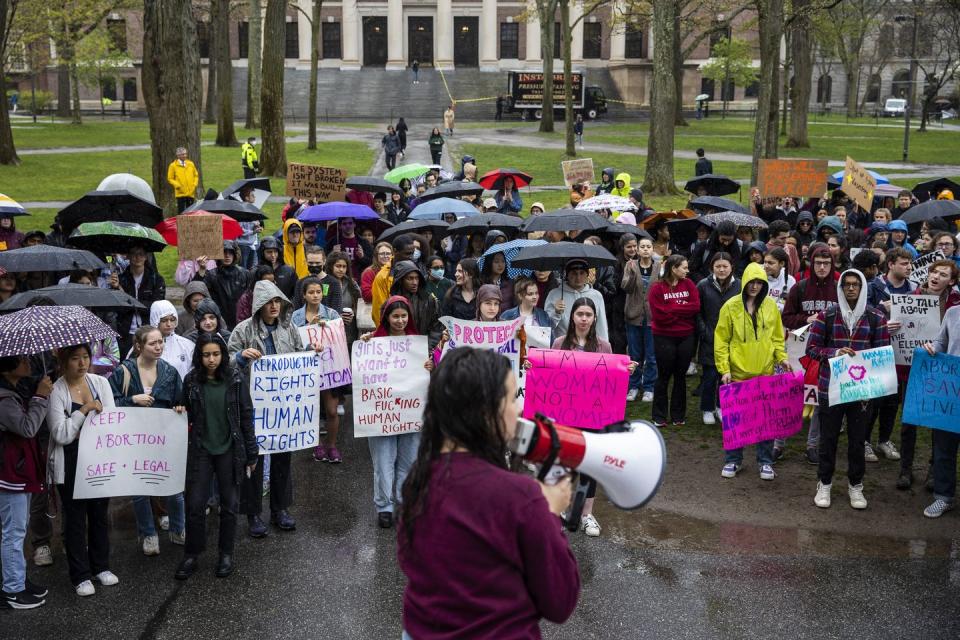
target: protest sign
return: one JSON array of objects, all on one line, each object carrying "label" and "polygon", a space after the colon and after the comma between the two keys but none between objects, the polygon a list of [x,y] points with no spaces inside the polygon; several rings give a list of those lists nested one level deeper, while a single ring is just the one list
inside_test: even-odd
[{"label": "protest sign", "polygon": [[862,208],[867,212],[871,212],[874,193],[877,185],[876,180],[868,170],[847,155],[844,170],[842,191],[849,196]]},{"label": "protest sign", "polygon": [[347,171],[343,169],[296,163],[288,163],[286,190],[286,195],[299,199],[311,200],[317,203],[336,201],[343,201],[346,194]]},{"label": "protest sign", "polygon": [[891,332],[891,341],[895,354],[896,364],[910,366],[915,348],[936,339],[940,328],[940,301],[938,296],[924,295],[891,294],[890,321],[901,323],[901,327],[895,332]]},{"label": "protest sign", "polygon": [[223,258],[223,223],[221,214],[194,214],[192,215],[178,215],[177,220],[177,247],[180,260],[196,260],[197,257],[204,256],[212,260],[218,260]]},{"label": "protest sign", "polygon": [[187,448],[187,420],[185,414],[178,414],[171,410],[137,407],[122,407],[88,415],[80,432],[73,499],[85,499],[124,496],[168,496],[184,491]]},{"label": "protest sign", "polygon": [[375,437],[420,432],[430,376],[424,365],[428,357],[428,340],[426,336],[374,337],[367,341],[357,340],[353,345],[353,397],[354,437]]},{"label": "protest sign", "polygon": [[786,338],[786,348],[788,356],[788,361],[794,372],[804,371],[804,387],[803,396],[805,405],[818,406],[818,387],[819,361],[806,357],[806,345],[810,324],[799,329],[788,332]]},{"label": "protest sign", "polygon": [[594,179],[594,168],[592,158],[581,158],[561,162],[565,185],[569,188],[575,184],[579,184],[586,181],[592,183]]},{"label": "protest sign", "polygon": [[817,197],[822,196],[827,186],[828,172],[826,160],[798,160],[760,159],[758,170],[758,180],[757,185],[763,197],[782,196],[805,197]]},{"label": "protest sign", "polygon": [[352,382],[350,359],[343,320],[326,321],[325,326],[311,325],[297,328],[305,348],[311,348],[318,343],[322,348],[319,352],[318,387],[321,391],[347,385]]},{"label": "protest sign", "polygon": [[257,443],[260,453],[277,453],[297,450],[315,446],[319,443],[319,416],[320,356],[312,351],[265,356],[251,362],[250,369],[250,391],[253,404],[253,419]]},{"label": "protest sign", "polygon": [[944,253],[939,249],[935,251],[921,256],[913,260],[911,273],[908,279],[916,288],[926,284],[927,278],[931,265],[935,262],[946,258]]},{"label": "protest sign", "polygon": [[723,385],[719,389],[723,444],[724,449],[730,450],[778,438],[784,439],[800,431],[803,423],[804,388],[803,377],[801,373],[786,373],[778,375],[759,377]]},{"label": "protest sign", "polygon": [[830,406],[856,401],[864,401],[897,393],[897,378],[893,348],[890,345],[857,352],[854,356],[842,355],[829,359],[830,373],[828,400]]},{"label": "protest sign", "polygon": [[960,433],[960,357],[939,353],[935,356],[930,356],[923,348],[918,348],[915,352],[906,391],[902,419],[903,423],[923,426]]},{"label": "protest sign", "polygon": [[526,373],[526,392],[522,415],[527,418],[533,418],[537,413],[541,413],[564,425],[596,430],[624,419],[627,393],[629,384],[629,356],[546,349],[531,349],[527,354],[532,366]]}]

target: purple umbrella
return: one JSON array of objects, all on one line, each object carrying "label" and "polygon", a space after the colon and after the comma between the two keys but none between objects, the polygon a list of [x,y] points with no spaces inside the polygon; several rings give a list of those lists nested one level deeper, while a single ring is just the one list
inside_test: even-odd
[{"label": "purple umbrella", "polygon": [[302,222],[317,222],[330,221],[348,217],[363,220],[375,219],[379,218],[378,214],[368,206],[344,202],[329,202],[305,208],[296,218]]},{"label": "purple umbrella", "polygon": [[90,312],[80,306],[37,306],[27,308],[0,318],[0,357],[38,354],[57,348],[88,343],[116,336],[115,332],[106,324]]}]

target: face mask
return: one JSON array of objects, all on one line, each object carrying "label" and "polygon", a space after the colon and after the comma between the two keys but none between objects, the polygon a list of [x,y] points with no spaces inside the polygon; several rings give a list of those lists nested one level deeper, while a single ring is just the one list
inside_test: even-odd
[{"label": "face mask", "polygon": [[444,277],[445,271],[443,268],[435,268],[430,271],[432,277],[439,280]]},{"label": "face mask", "polygon": [[313,275],[317,275],[323,272],[323,268],[322,266],[312,265],[308,265],[308,269],[309,273]]},{"label": "face mask", "polygon": [[412,254],[412,260],[415,262],[419,260],[421,256],[422,255],[420,250],[415,248]]}]

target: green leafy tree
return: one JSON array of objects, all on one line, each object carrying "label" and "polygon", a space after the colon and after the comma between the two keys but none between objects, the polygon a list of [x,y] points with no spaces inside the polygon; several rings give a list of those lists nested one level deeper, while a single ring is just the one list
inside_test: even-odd
[{"label": "green leafy tree", "polygon": [[723,102],[722,114],[725,118],[728,104],[726,87],[730,84],[742,86],[748,86],[757,79],[757,69],[752,66],[753,54],[751,46],[747,41],[737,38],[723,38],[714,45],[711,58],[700,67],[702,76],[721,84],[721,91]]},{"label": "green leafy tree", "polygon": [[132,62],[125,52],[116,49],[110,36],[105,27],[101,27],[91,32],[79,42],[75,50],[75,62],[77,69],[77,76],[82,84],[98,87],[102,115],[105,109],[104,88],[106,81],[113,80],[115,85],[119,82],[121,69],[132,66]]}]

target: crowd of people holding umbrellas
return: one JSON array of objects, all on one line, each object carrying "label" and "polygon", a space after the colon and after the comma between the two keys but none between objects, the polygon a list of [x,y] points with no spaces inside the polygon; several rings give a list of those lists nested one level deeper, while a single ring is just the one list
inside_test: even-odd
[{"label": "crowd of people holding umbrellas", "polygon": [[[478,176],[476,159],[466,155],[456,176],[428,164],[395,166],[384,178],[353,177],[344,202],[289,201],[276,234],[265,232],[269,179],[244,179],[166,219],[144,180],[118,173],[59,212],[50,230],[20,231],[26,210],[0,195],[0,496],[4,601],[18,610],[43,605],[48,590],[26,579],[25,544],[37,566],[52,565],[54,530],[49,515],[59,511],[70,579],[80,597],[119,582],[111,568],[107,499],[74,500],[78,436],[88,415],[115,406],[171,408],[188,413],[190,429],[186,491],[157,504],[144,496],[132,499],[142,553],[160,554],[160,530],[185,551],[175,577],[190,578],[205,544],[205,512],[218,505],[220,528],[217,576],[230,576],[237,515],[246,515],[248,535],[262,539],[271,529],[261,518],[263,498],[269,494],[270,526],[293,532],[291,454],[257,455],[246,376],[252,361],[268,354],[306,349],[294,327],[343,319],[349,342],[379,335],[426,334],[432,350],[445,338],[441,316],[485,322],[522,317],[525,326],[547,328],[554,348],[627,354],[632,362],[627,402],[651,403],[652,421],[661,429],[686,425],[688,376],[700,374],[698,420],[716,425],[718,385],[788,368],[783,332],[811,324],[808,356],[817,359],[889,342],[891,292],[940,295],[943,333],[927,350],[959,354],[958,260],[956,184],[942,178],[906,189],[882,183],[870,211],[857,207],[832,176],[823,198],[765,198],[754,189],[746,206],[722,196],[739,193],[739,183],[711,173],[690,180],[688,209],[654,212],[626,172],[603,169],[599,183],[574,185],[569,208],[549,211],[538,201],[525,208],[521,192],[534,178],[521,170],[503,167]],[[934,518],[954,507],[958,434],[935,431],[932,455],[916,453],[916,427],[902,425],[899,451],[892,441],[900,394],[854,408],[819,405],[812,412],[805,458],[818,469],[817,507],[828,507],[840,429],[846,418],[850,505],[866,509],[862,485],[865,461],[900,460],[899,489],[912,487],[915,458],[930,462],[927,484],[936,498],[923,514]],[[374,504],[378,525],[388,529],[420,437],[409,433],[383,449],[388,438],[369,438],[375,473]],[[186,216],[221,216],[224,257],[184,256],[172,277],[184,289],[178,310],[155,256],[178,242],[177,223]],[[346,387],[323,395],[325,439],[311,453],[318,462],[342,463],[338,442]],[[773,480],[786,443],[771,441],[756,446],[759,478]],[[932,250],[944,252],[918,287],[907,280],[913,259]],[[743,467],[743,450],[725,451],[721,476],[733,479]],[[600,536],[601,526],[587,505],[581,528],[587,536]],[[218,422],[204,407],[214,402],[240,408]]]}]

